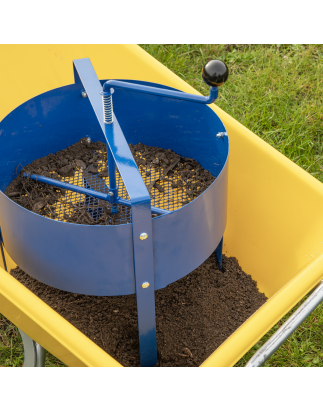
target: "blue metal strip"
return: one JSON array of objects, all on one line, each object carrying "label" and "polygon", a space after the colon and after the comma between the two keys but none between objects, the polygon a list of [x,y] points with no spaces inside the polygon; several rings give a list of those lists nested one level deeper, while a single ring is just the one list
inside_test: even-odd
[{"label": "blue metal strip", "polygon": [[110,88],[117,89],[122,89],[132,91],[164,97],[181,100],[203,104],[211,104],[217,99],[218,95],[218,87],[210,87],[210,95],[207,97],[176,91],[164,89],[153,87],[121,81],[115,80],[109,80],[104,84],[103,88],[104,92],[110,92]]},{"label": "blue metal strip", "polygon": [[[116,167],[112,154],[110,150],[108,150],[107,155],[108,162],[109,176],[109,191],[111,191],[113,193],[113,197],[116,199],[118,195],[117,185],[116,184],[116,180],[115,167]],[[106,125],[106,135],[107,133],[107,128],[111,125]]]},{"label": "blue metal strip", "polygon": [[218,263],[220,269],[222,269],[222,262],[223,246],[223,236],[220,242],[215,251],[216,256]]},{"label": "blue metal strip", "polygon": [[50,178],[39,175],[23,173],[23,177],[27,178],[54,186],[68,190],[70,190],[81,194],[90,195],[94,197],[105,201],[109,201],[109,198],[108,200],[109,195],[104,193],[99,192],[91,189],[63,182]]},{"label": "blue metal strip", "polygon": [[[105,136],[109,148],[115,161],[126,188],[131,201],[132,213],[134,264],[136,290],[139,334],[140,353],[141,363],[142,366],[155,366],[157,362],[157,347],[156,330],[155,307],[155,298],[153,243],[151,211],[150,196],[121,129],[116,117],[114,115],[114,121],[110,126],[111,132]],[[73,60],[73,62],[94,110],[103,131],[105,132],[103,117],[103,112],[102,101],[100,94],[102,87],[93,67],[89,59]],[[142,233],[148,234],[147,238],[143,240],[139,239]],[[150,283],[146,289],[142,287],[143,283]]]}]

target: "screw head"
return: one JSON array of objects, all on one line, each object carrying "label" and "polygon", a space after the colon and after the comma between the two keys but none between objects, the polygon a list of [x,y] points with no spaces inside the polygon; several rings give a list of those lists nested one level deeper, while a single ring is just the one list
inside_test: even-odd
[{"label": "screw head", "polygon": [[85,140],[87,144],[88,142],[88,144],[92,142],[92,141],[90,137],[86,137]]},{"label": "screw head", "polygon": [[111,198],[114,194],[113,193],[113,192],[109,191],[111,192],[108,193]]},{"label": "screw head", "polygon": [[86,90],[85,92],[84,90],[81,94],[83,98],[86,98],[87,96]]},{"label": "screw head", "polygon": [[141,239],[139,240],[144,240],[148,238],[148,234],[146,233],[141,233],[139,237]]},{"label": "screw head", "polygon": [[142,284],[142,288],[147,288],[151,285],[147,282],[145,282]]},{"label": "screw head", "polygon": [[219,134],[218,132],[216,136],[219,137],[228,136],[228,133],[226,132],[219,132]]}]

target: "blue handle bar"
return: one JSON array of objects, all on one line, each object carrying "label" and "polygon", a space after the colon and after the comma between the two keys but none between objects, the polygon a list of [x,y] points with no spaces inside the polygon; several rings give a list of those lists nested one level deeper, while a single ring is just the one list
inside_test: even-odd
[{"label": "blue handle bar", "polygon": [[191,94],[186,93],[178,91],[170,90],[147,86],[115,80],[110,80],[105,82],[103,86],[103,92],[111,94],[114,91],[110,89],[122,89],[148,94],[164,97],[182,100],[198,103],[205,104],[211,104],[217,99],[218,95],[218,87],[210,87],[210,95],[207,97]]}]

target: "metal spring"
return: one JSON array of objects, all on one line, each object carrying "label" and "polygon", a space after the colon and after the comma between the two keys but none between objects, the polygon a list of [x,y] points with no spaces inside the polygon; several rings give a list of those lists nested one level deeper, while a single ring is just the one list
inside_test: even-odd
[{"label": "metal spring", "polygon": [[102,95],[103,105],[104,122],[105,124],[109,124],[113,123],[113,109],[112,94],[108,95]]}]

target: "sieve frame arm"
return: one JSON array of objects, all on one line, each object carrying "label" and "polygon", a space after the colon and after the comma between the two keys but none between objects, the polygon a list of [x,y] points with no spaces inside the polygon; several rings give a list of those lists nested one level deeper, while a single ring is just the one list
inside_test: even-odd
[{"label": "sieve frame arm", "polygon": [[[137,309],[140,355],[141,366],[155,366],[157,362],[157,346],[155,304],[155,274],[154,255],[153,234],[151,212],[151,198],[117,119],[113,112],[114,120],[107,131],[104,121],[102,99],[101,95],[102,87],[89,58],[73,60],[74,68],[75,83],[81,82],[86,92],[99,123],[111,154],[122,178],[131,201],[132,219],[132,231],[135,285],[136,291]],[[143,285],[148,283],[148,287]]]},{"label": "sieve frame arm", "polygon": [[311,292],[311,294],[306,300],[272,336],[252,357],[244,367],[261,367],[295,331],[316,308],[323,300],[323,279]]},{"label": "sieve frame arm", "polygon": [[120,89],[142,93],[147,94],[174,99],[187,101],[202,104],[211,104],[217,99],[218,95],[218,87],[210,87],[210,95],[206,97],[173,90],[163,89],[155,87],[142,85],[133,83],[129,83],[124,81],[114,80],[109,80],[104,83],[103,88],[103,92],[107,92],[111,93],[115,89]]},{"label": "sieve frame arm", "polygon": [[81,82],[86,92],[99,123],[106,142],[126,187],[132,204],[150,202],[150,196],[124,135],[115,115],[109,135],[106,135],[103,114],[102,99],[100,94],[102,91],[102,87],[89,58],[73,60],[75,82]]}]

